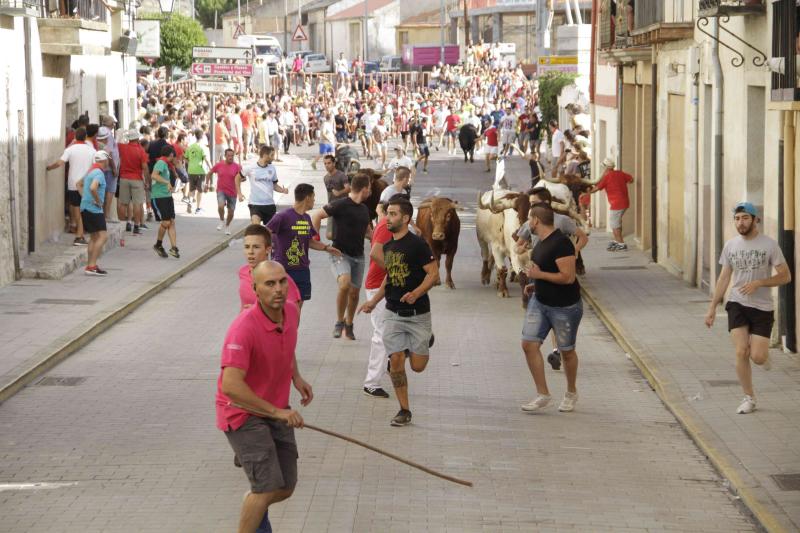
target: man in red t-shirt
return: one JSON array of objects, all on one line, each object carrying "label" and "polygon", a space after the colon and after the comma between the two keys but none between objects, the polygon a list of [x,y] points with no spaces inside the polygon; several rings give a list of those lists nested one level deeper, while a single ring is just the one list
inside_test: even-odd
[{"label": "man in red t-shirt", "polygon": [[[224,432],[252,487],[242,503],[239,531],[256,531],[271,505],[287,499],[292,495],[297,482],[297,449],[293,428],[301,428],[305,425],[301,414],[289,406],[290,387],[292,383],[301,395],[300,405],[307,406],[313,399],[312,387],[302,378],[297,366],[295,351],[297,340],[298,308],[287,300],[288,274],[278,262],[264,261],[253,268],[253,286],[258,298],[257,304],[239,314],[229,328],[224,341],[216,395],[216,426]],[[249,409],[260,411],[255,416]],[[270,413],[268,417],[259,413]]]},{"label": "man in red t-shirt", "polygon": [[445,118],[447,143],[448,153],[453,154],[455,153],[456,145],[456,140],[458,136],[458,131],[461,120],[460,116],[455,113],[455,109],[451,109],[450,114]]},{"label": "man in red t-shirt", "polygon": [[628,184],[633,182],[633,177],[629,174],[619,170],[615,170],[615,162],[608,156],[601,165],[606,169],[600,181],[591,189],[590,194],[605,189],[610,208],[609,219],[609,225],[612,230],[614,238],[609,244],[607,250],[612,251],[627,250],[627,246],[624,242],[622,231],[622,218],[629,205]]},{"label": "man in red t-shirt", "polygon": [[498,148],[498,133],[496,128],[492,122],[484,132],[480,139],[486,139],[486,146],[484,147],[486,164],[486,171],[487,173],[491,171],[491,162],[493,159],[497,160]]},{"label": "man in red t-shirt", "polygon": [[245,157],[251,152],[251,136],[253,124],[253,104],[247,104],[246,108],[240,112],[240,117],[242,124],[242,132],[243,150]]},{"label": "man in red t-shirt", "polygon": [[[209,182],[213,174],[217,174],[217,193],[218,211],[220,222],[217,227],[217,231],[222,231],[224,226],[226,235],[231,235],[230,225],[233,219],[237,200],[241,201],[245,199],[241,193],[242,169],[240,165],[234,162],[234,150],[229,148],[224,151],[224,160],[216,163],[209,171],[206,176],[206,181]],[[228,211],[226,218],[225,213],[226,206]]]},{"label": "man in red t-shirt", "polygon": [[141,226],[143,219],[143,205],[145,201],[145,192],[144,177],[148,175],[148,155],[144,150],[139,142],[140,135],[137,129],[131,129],[126,134],[125,138],[127,142],[118,145],[120,160],[119,179],[118,217],[120,221],[126,221],[126,231],[131,231],[135,235],[141,235]]},{"label": "man in red t-shirt", "polygon": [[[376,306],[370,315],[373,329],[367,373],[364,384],[363,390],[366,395],[378,398],[388,398],[389,394],[381,387],[381,380],[385,374],[387,365],[388,357],[383,341],[384,320],[386,311],[384,298]],[[379,290],[386,275],[383,254],[383,245],[392,240],[392,233],[388,230],[385,214],[385,205],[381,203],[378,207],[379,221],[373,233],[369,267],[365,284],[366,299],[371,299]]]}]

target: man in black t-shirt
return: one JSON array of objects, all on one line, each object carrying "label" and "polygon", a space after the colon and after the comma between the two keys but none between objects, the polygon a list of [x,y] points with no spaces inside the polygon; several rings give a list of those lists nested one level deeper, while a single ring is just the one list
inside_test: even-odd
[{"label": "man in black t-shirt", "polygon": [[525,273],[533,283],[525,287],[526,294],[535,293],[529,300],[522,333],[522,345],[538,394],[536,398],[521,408],[526,412],[538,412],[545,408],[551,400],[545,376],[541,345],[551,330],[555,333],[557,347],[561,354],[567,381],[567,390],[558,411],[572,412],[577,400],[576,381],[578,358],[576,351],[577,332],[583,313],[579,284],[576,277],[576,259],[574,246],[568,237],[554,227],[554,212],[548,204],[538,203],[531,208],[529,220],[530,228],[540,240],[531,253],[532,264]]},{"label": "man in black t-shirt", "polygon": [[355,340],[353,328],[353,320],[358,304],[359,294],[364,274],[365,263],[364,254],[364,238],[371,238],[372,231],[368,209],[364,202],[371,194],[369,177],[363,174],[356,174],[352,180],[349,194],[345,197],[329,203],[320,210],[315,212],[312,221],[315,228],[319,234],[321,221],[331,216],[335,222],[336,231],[333,241],[333,247],[341,251],[342,256],[331,256],[332,268],[337,280],[338,288],[336,303],[337,319],[333,333],[334,338],[340,338],[343,330],[349,340]]},{"label": "man in black t-shirt", "polygon": [[391,421],[391,426],[404,426],[410,423],[412,414],[409,408],[407,377],[405,371],[405,351],[409,350],[411,370],[422,373],[428,362],[432,329],[429,297],[427,293],[438,281],[438,267],[431,250],[425,240],[411,233],[408,228],[413,212],[412,203],[400,195],[395,195],[388,201],[386,221],[393,238],[383,246],[383,253],[386,276],[381,287],[373,297],[362,305],[359,311],[370,313],[382,298],[386,298],[386,313],[384,319],[383,343],[390,358],[390,375],[401,409]]},{"label": "man in black t-shirt", "polygon": [[427,117],[422,117],[421,122],[419,119],[415,119],[410,128],[410,134],[416,153],[416,161],[414,165],[416,170],[419,161],[423,161],[423,172],[427,174],[428,159],[430,155],[430,152],[425,135],[427,130]]}]

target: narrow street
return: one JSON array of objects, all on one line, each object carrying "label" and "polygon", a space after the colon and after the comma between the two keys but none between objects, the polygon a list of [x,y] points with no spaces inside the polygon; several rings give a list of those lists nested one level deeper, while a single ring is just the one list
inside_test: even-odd
[{"label": "narrow street", "polygon": [[[459,159],[434,152],[428,175],[419,174],[413,193],[415,203],[435,192],[456,199],[463,207],[461,236],[453,274],[457,290],[436,287],[431,294],[436,342],[426,372],[408,375],[414,423],[405,429],[388,426],[398,407],[387,375],[384,381],[390,400],[368,398],[361,391],[369,349],[370,323],[366,316],[356,317],[356,341],[332,338],[335,284],[325,254],[312,253],[313,298],[303,309],[297,357],[302,374],[314,386],[315,400],[301,411],[307,422],[347,434],[430,467],[475,482],[472,489],[447,483],[360,448],[308,430],[298,431],[300,480],[293,498],[269,510],[275,532],[355,532],[712,531],[758,531],[754,523],[587,304],[578,340],[580,400],[574,413],[559,413],[556,408],[532,417],[518,408],[532,398],[533,386],[519,343],[523,315],[516,283],[509,299],[499,299],[492,288],[480,286],[480,257],[474,230],[475,197],[492,182],[480,162],[467,166]],[[0,406],[0,510],[3,531],[233,532],[247,483],[223,435],[214,426],[214,398],[222,338],[238,310],[237,269],[243,262],[239,241],[178,281],[45,376],[76,379],[31,385]],[[509,165],[509,182],[518,190],[528,182],[527,166],[517,159]],[[563,373],[547,371],[554,398],[562,397],[565,386]],[[290,185],[322,174],[305,167],[289,179]]]}]

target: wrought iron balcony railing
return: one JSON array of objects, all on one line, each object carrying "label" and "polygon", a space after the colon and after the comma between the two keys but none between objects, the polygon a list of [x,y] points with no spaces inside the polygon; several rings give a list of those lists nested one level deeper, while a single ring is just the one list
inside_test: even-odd
[{"label": "wrought iron balcony railing", "polygon": [[765,0],[699,0],[698,9],[698,16],[703,17],[737,16],[754,15],[762,15],[766,13]]},{"label": "wrought iron balcony railing", "polygon": [[771,77],[771,101],[800,101],[800,91],[798,81],[798,10],[795,0],[777,0],[772,3],[773,14],[772,19],[772,57],[770,61]]}]

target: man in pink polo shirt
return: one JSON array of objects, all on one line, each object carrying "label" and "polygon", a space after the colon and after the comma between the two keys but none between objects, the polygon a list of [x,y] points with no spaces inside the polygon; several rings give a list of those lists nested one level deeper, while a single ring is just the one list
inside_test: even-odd
[{"label": "man in pink polo shirt", "polygon": [[[243,201],[244,197],[241,192],[242,170],[241,166],[233,161],[235,153],[231,148],[224,151],[224,160],[217,162],[209,171],[206,176],[206,181],[209,182],[213,174],[217,174],[218,178],[217,183],[217,193],[218,213],[220,222],[216,229],[219,231],[225,230],[226,235],[231,235],[230,225],[233,219],[237,200]],[[227,218],[224,212],[227,206]]]},{"label": "man in pink polo shirt", "polygon": [[[301,405],[308,405],[313,398],[312,387],[300,376],[295,357],[297,334],[298,310],[294,304],[286,302],[288,275],[279,263],[265,260],[252,271],[254,289],[258,297],[258,304],[240,313],[229,328],[224,342],[216,397],[217,427],[223,431],[246,472],[251,488],[242,505],[239,532],[255,532],[270,506],[291,497],[297,481],[297,448],[293,428],[302,428],[304,423],[301,414],[289,406],[290,383],[301,393]],[[272,414],[273,418],[263,418],[232,406],[231,402]]]}]

